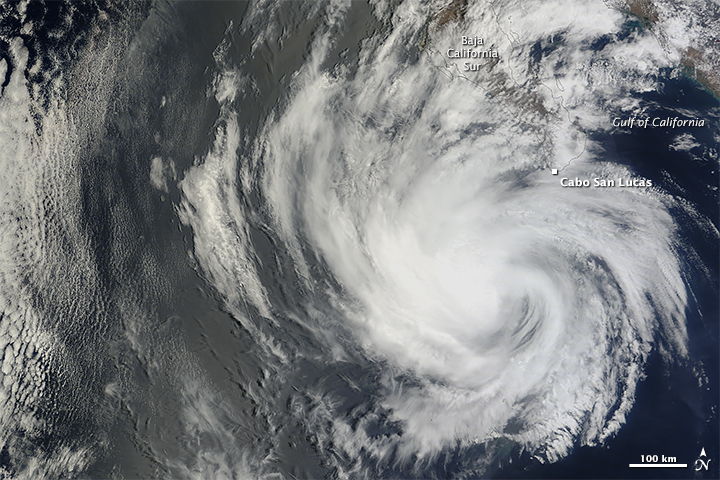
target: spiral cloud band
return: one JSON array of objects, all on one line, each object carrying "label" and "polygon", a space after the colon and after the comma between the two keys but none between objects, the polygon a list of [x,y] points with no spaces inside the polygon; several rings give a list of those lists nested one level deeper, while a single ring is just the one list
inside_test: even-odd
[{"label": "spiral cloud band", "polygon": [[718,382],[718,154],[720,115],[715,37],[720,28],[720,7],[714,2],[587,0],[366,0],[259,0],[236,2],[22,0],[0,5],[0,478],[413,478],[628,477],[628,464],[659,454],[689,465],[700,450],[717,474]]},{"label": "spiral cloud band", "polygon": [[[469,7],[462,31],[482,31],[499,48],[522,50],[559,31],[566,40],[563,49],[550,52],[544,61],[558,70],[531,74],[514,55],[498,63],[488,79],[521,85],[525,93],[496,98],[441,57],[460,32],[457,26],[434,30],[425,50],[414,59],[405,47],[418,41],[428,14],[421,8],[403,4],[394,13],[391,34],[363,40],[356,71],[325,66],[350,4],[339,2],[325,8],[325,27],[314,34],[309,54],[291,82],[291,94],[265,120],[255,141],[243,140],[237,114],[251,87],[226,60],[219,60],[214,94],[221,106],[214,149],[180,184],[186,198],[180,214],[195,231],[195,256],[234,310],[243,309],[237,292],[271,322],[279,310],[253,266],[259,256],[247,231],[243,197],[258,195],[268,204],[266,225],[291,263],[300,286],[333,307],[321,313],[308,303],[309,316],[294,319],[324,343],[336,362],[348,361],[348,349],[359,348],[366,361],[384,365],[379,406],[401,425],[402,433],[376,438],[366,433],[374,413],[351,428],[341,417],[332,418],[327,440],[350,454],[369,453],[379,459],[424,460],[456,445],[467,447],[504,438],[517,442],[542,461],[556,461],[575,446],[600,444],[623,425],[649,353],[660,344],[671,359],[687,356],[687,335],[684,318],[688,294],[672,210],[686,208],[657,188],[567,189],[547,173],[546,164],[561,166],[568,178],[633,178],[633,174],[592,141],[590,133],[612,123],[599,105],[613,94],[606,81],[594,84],[601,72],[571,70],[563,65],[618,59],[610,72],[630,79],[622,86],[644,89],[650,72],[668,62],[650,36],[632,39],[643,46],[644,71],[631,70],[620,55],[632,45],[621,40],[601,52],[585,49],[585,43],[619,29],[620,15],[604,12],[605,24],[557,15],[549,25],[536,26],[530,17],[514,16],[514,25],[523,24],[521,39],[505,34],[501,18],[488,18],[487,9]],[[607,9],[602,5],[557,4],[530,9]],[[554,76],[566,95],[558,99],[544,83]],[[285,356],[271,338],[263,337],[274,353]]]}]

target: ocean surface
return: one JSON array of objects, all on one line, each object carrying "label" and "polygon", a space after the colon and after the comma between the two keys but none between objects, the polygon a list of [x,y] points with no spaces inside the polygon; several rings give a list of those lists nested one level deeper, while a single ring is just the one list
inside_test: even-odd
[{"label": "ocean surface", "polygon": [[[0,478],[394,478],[719,478],[719,234],[720,103],[682,62],[671,39],[675,27],[658,2],[658,23],[646,26],[621,5],[593,1],[511,2],[258,1],[254,2],[21,2],[0,8],[0,361]],[[480,36],[499,59],[479,59],[479,71],[467,71],[447,54],[465,36]],[[631,128],[613,126],[613,118],[703,118],[703,126]],[[690,43],[713,24],[702,7],[688,2],[673,18],[683,20]],[[561,179],[644,179],[651,187],[562,187]],[[630,468],[655,455],[683,468]]]}]

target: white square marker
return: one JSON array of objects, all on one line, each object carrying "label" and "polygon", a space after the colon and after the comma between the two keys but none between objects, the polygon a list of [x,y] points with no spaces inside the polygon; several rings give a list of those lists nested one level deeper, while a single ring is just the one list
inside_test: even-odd
[{"label": "white square marker", "polygon": [[552,169],[551,170],[551,174],[554,175],[558,175],[558,169],[554,169],[556,168]]}]

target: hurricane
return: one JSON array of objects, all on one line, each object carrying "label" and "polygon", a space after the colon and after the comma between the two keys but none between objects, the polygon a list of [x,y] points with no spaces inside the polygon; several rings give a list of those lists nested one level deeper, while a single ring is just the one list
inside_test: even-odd
[{"label": "hurricane", "polygon": [[[612,446],[637,408],[638,391],[659,362],[666,378],[681,370],[697,389],[687,404],[710,405],[716,371],[707,369],[701,330],[716,332],[711,292],[717,290],[717,208],[718,103],[708,92],[698,107],[661,101],[656,91],[691,87],[677,26],[659,1],[640,22],[631,7],[588,0],[540,2],[349,2],[262,2],[210,5],[214,12],[195,24],[202,5],[163,3],[92,11],[86,42],[71,49],[72,64],[33,90],[31,39],[18,35],[2,59],[3,152],[2,259],[3,398],[0,473],[7,476],[214,478],[473,478],[558,462],[581,450]],[[685,118],[663,152],[629,144],[656,128],[621,125],[620,119]],[[711,175],[694,190],[666,158],[692,155],[699,175]],[[688,10],[683,32],[697,38],[714,28],[705,15]],[[175,43],[183,46],[164,68],[165,52]],[[692,432],[715,415],[696,413]],[[190,32],[212,31],[195,44]]]}]

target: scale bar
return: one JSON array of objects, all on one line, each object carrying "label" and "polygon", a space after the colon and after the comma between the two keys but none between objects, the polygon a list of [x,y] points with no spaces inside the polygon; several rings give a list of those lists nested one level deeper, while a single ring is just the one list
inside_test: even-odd
[{"label": "scale bar", "polygon": [[641,463],[639,464],[629,464],[629,468],[649,468],[653,467],[670,468],[687,468],[687,464],[671,463]]}]

